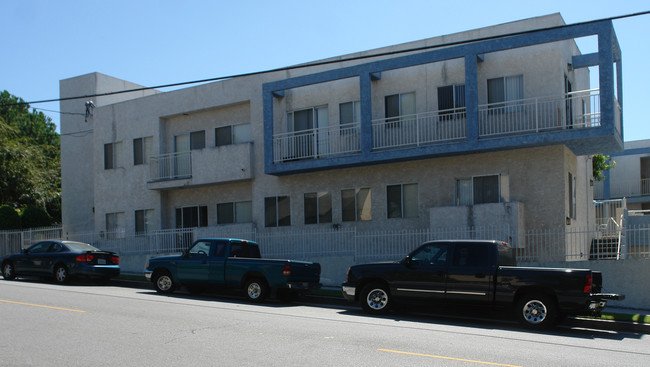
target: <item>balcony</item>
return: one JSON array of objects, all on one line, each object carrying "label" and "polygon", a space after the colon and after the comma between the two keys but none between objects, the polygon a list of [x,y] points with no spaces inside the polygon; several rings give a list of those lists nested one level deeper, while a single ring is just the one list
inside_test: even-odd
[{"label": "balcony", "polygon": [[150,157],[149,177],[147,181],[147,188],[157,190],[231,182],[249,179],[253,179],[252,154],[252,143],[245,143],[215,147],[210,147],[199,150],[165,154]]},{"label": "balcony", "polygon": [[[488,104],[478,105],[478,140],[518,136],[541,136],[553,132],[597,128],[601,127],[600,94],[598,88],[554,96],[541,97]],[[466,108],[457,108],[452,110],[432,111],[410,115],[372,120],[371,125],[372,143],[371,154],[385,151],[410,149],[444,143],[468,144],[469,140],[467,135],[469,130]],[[305,160],[310,160],[346,156],[361,156],[361,123],[353,123],[273,135],[273,164]],[[521,138],[509,143],[511,149],[527,145],[529,140]],[[620,106],[616,111],[617,130],[620,135]],[[568,139],[580,140],[579,136]]]},{"label": "balcony", "polygon": [[[609,186],[609,195],[607,196],[605,192],[605,182],[603,181],[597,183],[594,187],[594,199],[599,200],[617,198],[632,198],[650,195],[650,179],[641,179],[634,181],[616,182],[615,177]],[[611,176],[609,180],[612,180]]]},{"label": "balcony", "polygon": [[360,152],[360,123],[352,123],[347,124],[307,130],[297,131],[273,135],[274,155],[273,159],[274,163],[305,159],[314,159],[339,155],[355,154]]}]

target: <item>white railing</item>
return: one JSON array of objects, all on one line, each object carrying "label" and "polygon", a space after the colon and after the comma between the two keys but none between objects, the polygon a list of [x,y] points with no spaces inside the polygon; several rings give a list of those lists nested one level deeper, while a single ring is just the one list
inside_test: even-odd
[{"label": "white railing", "polygon": [[372,127],[373,149],[380,149],[407,146],[417,146],[423,144],[448,141],[465,138],[466,134],[466,117],[465,108],[440,111],[435,111],[390,118],[376,119],[372,121]]},{"label": "white railing", "polygon": [[303,159],[314,159],[319,157],[355,153],[360,152],[360,123],[352,123],[348,124],[338,125],[320,128],[277,134],[273,136],[274,158],[274,162],[279,162]]},{"label": "white railing", "polygon": [[542,97],[479,105],[479,136],[483,137],[487,136],[516,133],[534,133],[552,130],[599,127],[601,122],[600,105],[600,95],[598,89],[579,91],[557,96]]},{"label": "white railing", "polygon": [[[610,197],[614,198],[631,197],[650,195],[650,179],[643,179],[635,181],[617,182],[616,177],[610,177]],[[604,183],[601,181],[594,185],[594,199],[604,199]]]},{"label": "white railing", "polygon": [[172,153],[155,156],[150,157],[149,165],[150,169],[149,182],[166,180],[170,180],[182,178],[188,178],[192,176],[191,151],[187,151],[183,152]]}]

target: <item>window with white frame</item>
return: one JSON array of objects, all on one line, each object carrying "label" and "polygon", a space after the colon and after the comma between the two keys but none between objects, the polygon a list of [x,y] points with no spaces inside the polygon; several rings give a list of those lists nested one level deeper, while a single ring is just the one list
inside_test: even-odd
[{"label": "window with white frame", "polygon": [[397,94],[385,96],[385,109],[386,127],[394,127],[399,126],[399,122],[405,118],[414,118],[416,111],[415,91],[409,93]]},{"label": "window with white frame", "polygon": [[465,100],[465,84],[453,85],[438,87],[438,110],[439,115],[444,115],[461,112],[464,112],[466,107]]},{"label": "window with white frame", "polygon": [[506,102],[520,100],[524,98],[524,94],[523,75],[516,75],[514,76],[500,77],[487,80],[488,88],[488,102],[492,108],[496,108],[510,105]]},{"label": "window with white frame", "polygon": [[361,188],[359,189],[347,189],[341,190],[342,222],[352,221],[368,221],[372,220],[371,211],[371,188]]},{"label": "window with white frame", "polygon": [[287,127],[289,132],[296,132],[313,130],[313,129],[326,127],[329,125],[328,108],[325,104],[325,106],[313,107],[305,109],[287,112]]},{"label": "window with white frame", "polygon": [[176,228],[183,228],[208,227],[208,213],[207,206],[190,206],[186,207],[175,208],[175,212]]},{"label": "window with white frame", "polygon": [[332,223],[332,211],[331,194],[328,192],[320,192],[316,193],[304,193],[304,218],[305,224]]},{"label": "window with white frame", "polygon": [[418,217],[418,185],[414,183],[410,184],[405,184],[387,185],[387,214],[388,218],[409,218]]},{"label": "window with white frame", "polygon": [[133,165],[140,165],[147,164],[149,159],[148,157],[152,154],[153,137],[144,137],[140,138],[133,139]]},{"label": "window with white frame", "polygon": [[246,123],[244,124],[231,125],[215,128],[215,146],[222,146],[242,143],[251,141],[251,123]]},{"label": "window with white frame", "polygon": [[106,170],[118,168],[123,167],[122,158],[122,142],[115,142],[104,144],[104,164]]},{"label": "window with white frame", "polygon": [[501,184],[499,175],[487,175],[483,176],[477,176],[465,179],[458,179],[456,182],[456,205],[459,206],[500,202],[501,193],[500,190]]},{"label": "window with white frame", "polygon": [[290,207],[290,200],[289,196],[277,196],[275,197],[266,197],[264,202],[265,208],[265,227],[291,226]]},{"label": "window with white frame", "polygon": [[235,202],[217,203],[217,224],[252,223],[252,201],[242,201],[240,202]]},{"label": "window with white frame", "polygon": [[360,101],[353,101],[339,104],[339,121],[340,125],[350,124],[354,123],[358,123],[361,121],[360,112]]},{"label": "window with white frame", "polygon": [[107,213],[105,216],[105,226],[108,239],[120,238],[124,237],[125,229],[125,216],[124,212],[115,212],[113,213]]},{"label": "window with white frame", "polygon": [[136,234],[143,234],[148,232],[153,229],[153,221],[154,209],[147,209],[145,210],[135,210],[135,230]]}]

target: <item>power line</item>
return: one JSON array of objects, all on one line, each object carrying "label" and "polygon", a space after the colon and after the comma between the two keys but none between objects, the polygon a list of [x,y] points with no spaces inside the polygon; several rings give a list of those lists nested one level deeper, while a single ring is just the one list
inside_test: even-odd
[{"label": "power line", "polygon": [[254,72],[189,81],[154,86],[129,89],[125,90],[77,96],[50,99],[27,102],[19,102],[0,105],[0,107],[12,106],[26,104],[34,104],[65,101],[69,100],[84,99],[127,93],[139,92],[148,90],[166,88],[211,82],[228,79],[258,75],[268,73],[319,66],[386,56],[453,46],[521,35],[533,33],[538,31],[559,29],[607,21],[611,21],[646,15],[650,14],[650,10],[594,20],[576,23],[511,33],[500,35],[490,36],[461,41],[451,42],[441,44],[380,53],[326,61],[314,62],[292,66]]}]

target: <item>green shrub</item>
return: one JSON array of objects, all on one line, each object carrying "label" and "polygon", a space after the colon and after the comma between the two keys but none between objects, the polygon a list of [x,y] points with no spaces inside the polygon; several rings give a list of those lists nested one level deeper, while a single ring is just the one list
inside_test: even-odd
[{"label": "green shrub", "polygon": [[10,206],[5,205],[0,207],[0,230],[5,230],[20,229],[21,225],[21,219],[18,213]]},{"label": "green shrub", "polygon": [[51,223],[51,219],[47,213],[44,208],[36,207],[26,207],[23,211],[21,218],[22,227],[26,229],[29,228],[36,228],[49,226]]}]

